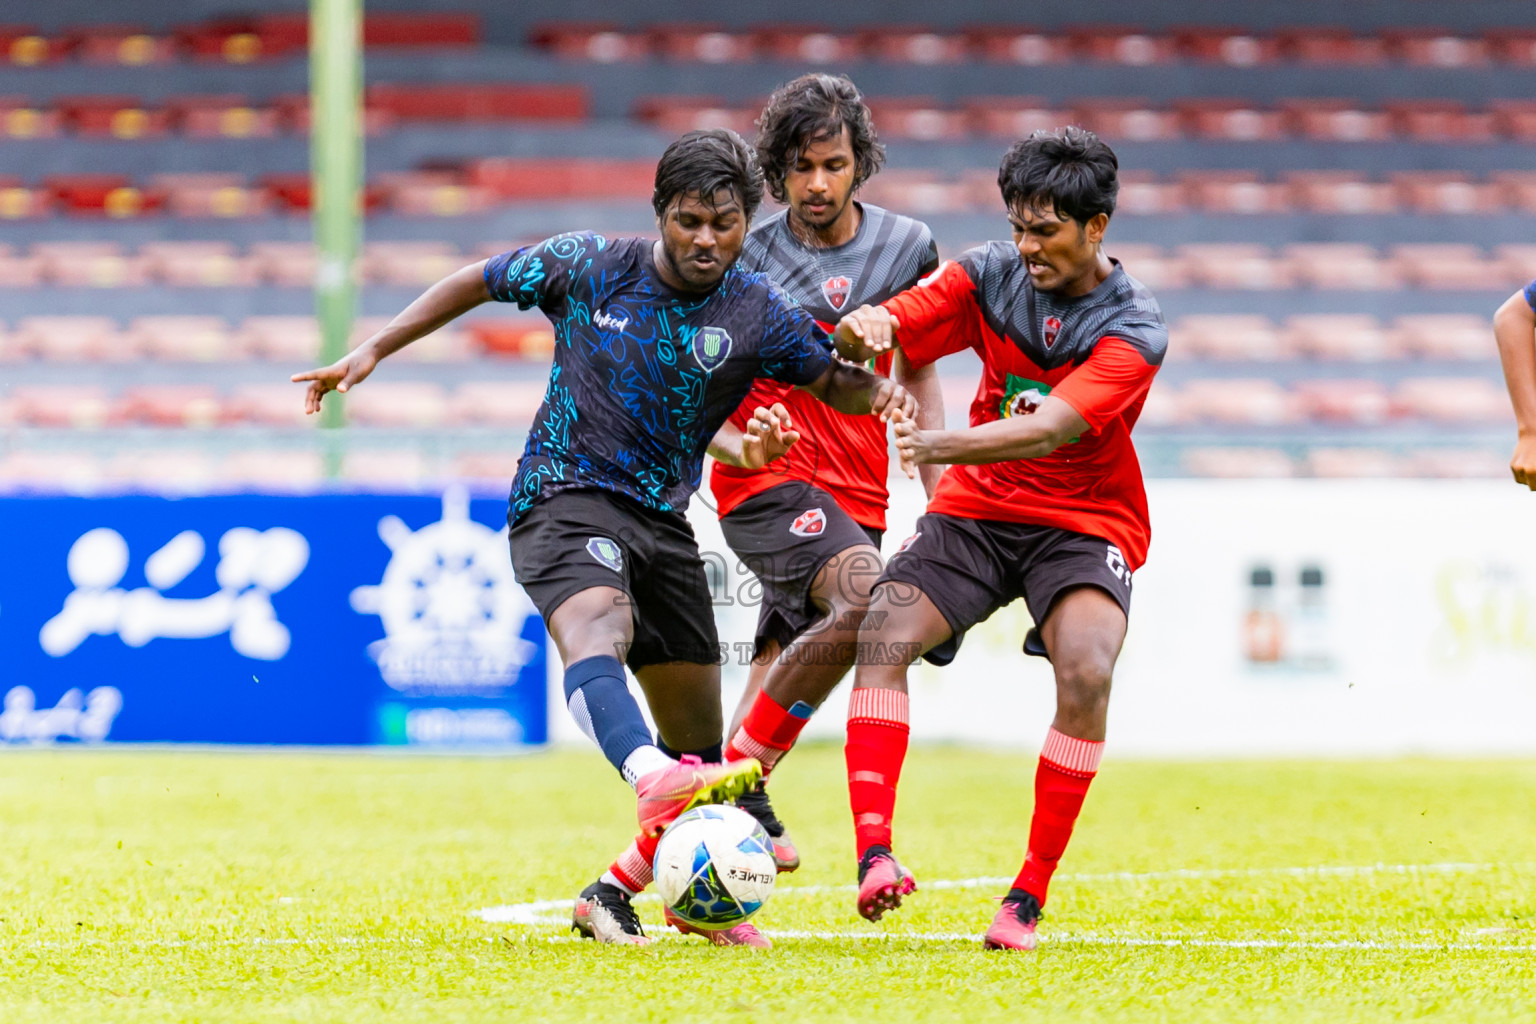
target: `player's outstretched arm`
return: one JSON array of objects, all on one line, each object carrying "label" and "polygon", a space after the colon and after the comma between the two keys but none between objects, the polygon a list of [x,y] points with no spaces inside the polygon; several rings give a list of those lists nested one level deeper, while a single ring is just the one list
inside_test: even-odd
[{"label": "player's outstretched arm", "polygon": [[840,355],[853,362],[863,363],[892,348],[896,343],[896,332],[900,325],[899,319],[883,306],[864,305],[844,316],[831,336]]},{"label": "player's outstretched arm", "polygon": [[[942,431],[946,424],[941,385],[935,365],[931,363],[915,369],[903,351],[898,350],[893,361],[893,378],[913,396],[918,406],[914,422],[919,429],[927,431]],[[943,471],[943,465],[934,463],[920,463],[916,468],[928,499],[932,498]]]},{"label": "player's outstretched arm", "polygon": [[1001,419],[960,430],[926,430],[905,417],[894,421],[895,444],[904,466],[931,464],[982,464],[1043,457],[1062,445],[1088,431],[1089,425],[1075,408],[1063,400],[1047,396],[1033,413]]},{"label": "player's outstretched arm", "polygon": [[916,399],[904,388],[890,379],[872,373],[862,367],[834,360],[832,364],[819,378],[801,387],[822,402],[839,411],[851,415],[878,415],[883,422],[889,422],[896,411],[901,411],[909,418],[915,417],[918,411]]},{"label": "player's outstretched arm", "polygon": [[788,411],[782,403],[776,403],[771,407],[757,407],[744,432],[728,421],[722,426],[710,443],[708,453],[718,461],[744,469],[759,469],[784,455],[799,438],[799,432],[793,429]]},{"label": "player's outstretched arm", "polygon": [[340,360],[328,366],[292,375],[291,381],[310,384],[305,393],[305,410],[308,415],[318,412],[324,394],[332,390],[345,392],[368,376],[380,360],[432,332],[491,298],[485,283],[485,260],[457,271],[433,285],[381,330]]},{"label": "player's outstretched arm", "polygon": [[1536,491],[1536,312],[1527,296],[1536,290],[1536,281],[1531,288],[1514,294],[1499,308],[1494,317],[1495,337],[1504,374],[1517,421],[1517,443],[1511,462],[1511,469],[1516,482]]}]

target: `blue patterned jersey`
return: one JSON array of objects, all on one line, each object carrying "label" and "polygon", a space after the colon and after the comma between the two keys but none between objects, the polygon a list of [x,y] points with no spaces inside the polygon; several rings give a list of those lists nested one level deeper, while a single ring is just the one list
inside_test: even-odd
[{"label": "blue patterned jersey", "polygon": [[653,266],[650,240],[572,232],[490,259],[484,274],[491,297],[527,309],[537,305],[553,322],[556,344],[549,384],[533,424],[512,486],[510,518],[515,522],[537,502],[563,490],[595,488],[615,492],[658,510],[682,511],[699,483],[709,441],[761,376],[799,386],[817,380],[834,364],[829,339],[810,316],[761,275],[733,266],[710,293],[682,294],[662,283]]}]

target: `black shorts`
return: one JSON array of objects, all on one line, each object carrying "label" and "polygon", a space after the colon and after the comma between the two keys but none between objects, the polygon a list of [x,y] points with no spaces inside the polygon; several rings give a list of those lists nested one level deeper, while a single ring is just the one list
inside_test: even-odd
[{"label": "black shorts", "polygon": [[1068,589],[1086,585],[1103,589],[1129,614],[1132,574],[1118,548],[1104,539],[1049,526],[963,518],[941,514],[925,514],[918,519],[914,533],[891,558],[879,582],[900,584],[917,589],[929,598],[951,626],[953,637],[924,654],[926,659],[941,666],[953,660],[966,631],[1018,597],[1023,597],[1036,626],[1026,639],[1025,652],[1047,657],[1037,626],[1044,621],[1058,596]]},{"label": "black shorts", "polygon": [[633,641],[623,660],[633,669],[665,662],[719,663],[720,651],[709,585],[692,529],[683,514],[649,509],[625,497],[600,490],[561,491],[537,503],[510,527],[509,542],[515,576],[547,622],[565,600],[592,587],[614,587],[626,593],[631,603],[634,625]]},{"label": "black shorts", "polygon": [[[828,493],[802,481],[785,481],[742,502],[720,520],[724,537],[734,553],[760,581],[762,594],[754,647],[758,653],[769,640],[785,648],[824,614],[811,602],[811,585],[820,571],[839,554],[853,547],[873,545],[878,552],[884,532],[859,524],[843,511]],[[854,557],[838,568],[850,578],[862,574],[868,585],[881,570],[879,561]]]}]

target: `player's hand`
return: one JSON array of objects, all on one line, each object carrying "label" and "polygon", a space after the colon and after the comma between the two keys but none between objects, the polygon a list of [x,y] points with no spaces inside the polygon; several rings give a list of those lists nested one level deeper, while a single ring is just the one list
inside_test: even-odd
[{"label": "player's hand", "polygon": [[882,306],[864,305],[844,316],[838,324],[835,335],[839,350],[846,356],[861,362],[891,349],[894,343],[895,332],[900,326],[899,319]]},{"label": "player's hand", "polygon": [[1511,461],[1511,467],[1515,481],[1536,491],[1536,435],[1520,437]]},{"label": "player's hand", "polygon": [[914,420],[908,417],[898,410],[892,417],[894,439],[902,469],[909,478],[916,478],[918,465],[935,461],[933,448],[934,432],[922,430]]},{"label": "player's hand", "polygon": [[918,408],[917,400],[904,387],[886,378],[880,378],[870,401],[871,413],[879,416],[882,422],[893,422],[894,415],[899,411],[908,419],[915,418]]},{"label": "player's hand", "polygon": [[757,407],[752,418],[747,423],[742,435],[740,464],[743,469],[759,469],[784,455],[800,436],[799,432],[792,429],[790,416],[783,403],[776,403],[771,407]]},{"label": "player's hand", "polygon": [[364,345],[331,365],[292,375],[291,382],[310,382],[305,394],[305,414],[312,414],[320,411],[323,395],[332,390],[344,393],[356,384],[367,378],[379,362],[369,346]]}]

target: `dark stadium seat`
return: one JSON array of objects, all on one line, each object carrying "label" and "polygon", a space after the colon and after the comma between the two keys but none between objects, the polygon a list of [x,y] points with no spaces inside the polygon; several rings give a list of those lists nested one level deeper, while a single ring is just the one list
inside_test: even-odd
[{"label": "dark stadium seat", "polygon": [[835,66],[858,59],[862,56],[860,38],[855,34],[816,25],[760,25],[754,31],[757,51],[765,59],[823,66]]},{"label": "dark stadium seat", "polygon": [[140,189],[127,175],[107,173],[49,175],[44,178],[42,184],[59,208],[71,215],[122,218],[133,217],[156,210],[164,203],[165,195],[154,189]]},{"label": "dark stadium seat", "polygon": [[977,96],[964,101],[962,108],[966,113],[972,134],[1010,140],[1023,139],[1039,128],[1049,130],[1070,122],[1071,116],[1067,110],[1057,107],[1038,97],[1002,96]]},{"label": "dark stadium seat", "polygon": [[55,38],[55,44],[63,55],[91,64],[143,65],[165,63],[175,59],[178,47],[174,38],[153,34],[142,25],[120,24],[100,24],[66,30]]},{"label": "dark stadium seat", "polygon": [[1386,111],[1365,109],[1354,100],[1314,98],[1296,99],[1281,99],[1279,106],[1286,116],[1291,131],[1301,137],[1318,141],[1351,142],[1369,142],[1386,141],[1392,137],[1393,125]]}]

